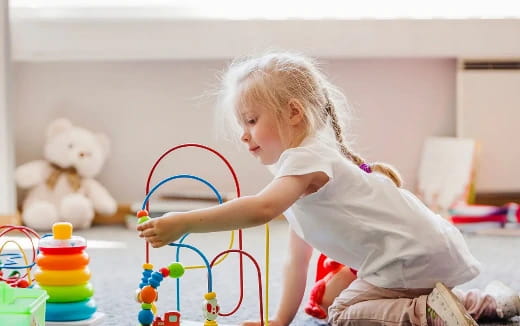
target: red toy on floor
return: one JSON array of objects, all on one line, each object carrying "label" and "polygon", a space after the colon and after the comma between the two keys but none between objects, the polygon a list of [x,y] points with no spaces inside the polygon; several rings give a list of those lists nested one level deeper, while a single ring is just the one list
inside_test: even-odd
[{"label": "red toy on floor", "polygon": [[520,212],[519,205],[515,203],[508,203],[502,206],[480,205],[469,205],[467,204],[455,206],[449,210],[452,222],[456,225],[476,223],[493,222],[500,224],[502,228],[508,223],[520,223]]},{"label": "red toy on floor", "polygon": [[[319,319],[325,319],[327,316],[327,312],[321,306],[326,287],[330,279],[344,267],[344,265],[329,258],[323,254],[320,254],[317,263],[316,282],[310,293],[309,300],[304,310],[309,315]],[[350,269],[356,275],[357,271]]]}]

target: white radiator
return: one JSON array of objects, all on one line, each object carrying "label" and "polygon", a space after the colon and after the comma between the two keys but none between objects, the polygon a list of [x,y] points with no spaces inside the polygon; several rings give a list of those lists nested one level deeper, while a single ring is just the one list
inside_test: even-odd
[{"label": "white radiator", "polygon": [[460,60],[457,71],[457,136],[473,138],[477,141],[479,148],[477,158],[476,181],[476,190],[482,192],[511,192],[520,191],[520,59],[495,61],[491,60],[475,60]]}]

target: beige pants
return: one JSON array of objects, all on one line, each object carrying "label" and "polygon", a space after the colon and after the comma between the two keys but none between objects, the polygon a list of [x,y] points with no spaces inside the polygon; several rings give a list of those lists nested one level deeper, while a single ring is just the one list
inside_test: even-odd
[{"label": "beige pants", "polygon": [[[329,323],[334,326],[359,325],[365,326],[398,325],[427,326],[426,307],[427,296],[433,289],[389,289],[377,287],[365,281],[358,279],[351,283],[347,289],[343,290],[330,307],[328,312],[329,316]],[[466,293],[458,290],[453,290],[471,315],[476,319],[483,317],[495,318],[496,303],[492,297],[485,295],[480,290],[473,290]]]}]

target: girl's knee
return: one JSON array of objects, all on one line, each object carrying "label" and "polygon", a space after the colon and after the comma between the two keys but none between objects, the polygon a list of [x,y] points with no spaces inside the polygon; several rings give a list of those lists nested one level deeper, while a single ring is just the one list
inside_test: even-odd
[{"label": "girl's knee", "polygon": [[328,323],[333,326],[337,326],[341,325],[339,321],[345,318],[341,317],[348,309],[350,305],[344,303],[340,300],[336,299],[330,306],[328,309]]}]

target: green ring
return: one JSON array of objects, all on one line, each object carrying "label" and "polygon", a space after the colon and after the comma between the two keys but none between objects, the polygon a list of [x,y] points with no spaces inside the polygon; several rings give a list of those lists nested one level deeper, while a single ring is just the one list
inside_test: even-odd
[{"label": "green ring", "polygon": [[85,284],[69,286],[46,286],[40,285],[40,287],[46,291],[49,296],[47,302],[57,303],[82,301],[88,299],[92,297],[94,293],[93,287],[91,283],[85,283]]}]

